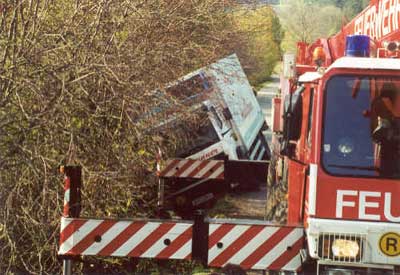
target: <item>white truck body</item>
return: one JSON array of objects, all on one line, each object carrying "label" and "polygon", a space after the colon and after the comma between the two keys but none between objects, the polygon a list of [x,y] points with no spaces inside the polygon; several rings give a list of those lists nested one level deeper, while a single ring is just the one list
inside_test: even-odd
[{"label": "white truck body", "polygon": [[198,75],[205,81],[204,86],[205,99],[201,104],[207,108],[209,120],[218,138],[213,144],[189,155],[183,155],[182,157],[202,160],[216,157],[223,154],[234,160],[239,159],[264,160],[269,158],[269,149],[266,140],[262,134],[262,128],[266,125],[265,118],[251,86],[246,76],[236,55],[234,54],[210,65],[200,69],[182,78],[178,83],[194,77]]}]

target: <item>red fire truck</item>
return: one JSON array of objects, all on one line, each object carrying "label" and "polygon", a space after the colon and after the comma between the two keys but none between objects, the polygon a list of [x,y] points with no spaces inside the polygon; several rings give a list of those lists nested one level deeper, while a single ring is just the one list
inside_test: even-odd
[{"label": "red fire truck", "polygon": [[[86,255],[141,258],[195,260],[212,267],[236,266],[246,270],[265,270],[287,274],[393,274],[400,271],[400,61],[400,0],[375,0],[336,36],[326,39],[321,39],[310,45],[299,43],[297,57],[286,55],[280,96],[274,99],[273,158],[270,164],[270,181],[288,186],[288,211],[286,224],[277,224],[266,221],[209,219],[199,210],[194,220],[115,220],[79,218],[81,180],[79,167],[64,167],[65,187],[64,214],[61,223],[59,255],[65,259],[64,272],[70,274],[73,257]],[[190,184],[212,177],[217,185],[232,181],[231,168],[242,164],[226,160],[208,160],[204,161],[172,160],[160,175],[165,179],[191,179]]]}]

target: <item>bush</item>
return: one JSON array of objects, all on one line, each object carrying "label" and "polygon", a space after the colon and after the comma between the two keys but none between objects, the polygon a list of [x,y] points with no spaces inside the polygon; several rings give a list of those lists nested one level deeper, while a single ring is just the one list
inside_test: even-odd
[{"label": "bush", "polygon": [[263,6],[253,9],[244,9],[237,11],[234,15],[237,28],[243,34],[241,35],[246,36],[245,43],[238,45],[242,47],[238,50],[240,59],[243,64],[245,70],[252,85],[256,86],[266,81],[267,79],[272,73],[281,56],[281,50],[280,45],[283,37],[283,33],[279,19],[273,10],[270,6]]}]

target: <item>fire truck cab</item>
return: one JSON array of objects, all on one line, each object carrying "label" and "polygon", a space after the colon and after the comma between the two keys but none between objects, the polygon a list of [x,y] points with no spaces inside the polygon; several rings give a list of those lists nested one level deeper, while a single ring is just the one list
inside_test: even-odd
[{"label": "fire truck cab", "polygon": [[283,122],[275,118],[273,145],[274,158],[273,169],[278,170],[282,166],[284,171],[276,174],[276,180],[288,185],[288,207],[287,220],[288,224],[304,224],[307,241],[307,255],[317,263],[318,274],[358,274],[393,274],[396,265],[400,265],[400,203],[398,199],[400,195],[400,59],[388,58],[350,57],[346,56],[338,59],[326,68],[317,66],[297,66],[297,77],[286,80],[287,91],[282,90],[283,102],[275,101],[275,109],[283,110]]}]

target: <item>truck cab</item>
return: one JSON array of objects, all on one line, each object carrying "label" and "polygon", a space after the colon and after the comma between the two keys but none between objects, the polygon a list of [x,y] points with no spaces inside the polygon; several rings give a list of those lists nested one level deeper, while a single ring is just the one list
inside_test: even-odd
[{"label": "truck cab", "polygon": [[[167,131],[175,133],[182,140],[175,152],[175,157],[200,160],[213,159],[222,159],[227,158],[233,160],[244,159],[257,161],[270,159],[270,152],[267,142],[262,132],[268,128],[263,113],[237,56],[233,54],[205,67],[199,69],[169,84],[162,90],[157,90],[153,92],[160,100],[160,104],[151,111],[140,117],[138,121],[148,120],[155,126],[149,131],[162,133]],[[183,115],[194,118],[188,121],[180,119]]]},{"label": "truck cab", "polygon": [[179,156],[199,160],[214,158],[219,155],[224,154],[232,160],[242,159],[253,160],[268,160],[270,156],[269,148],[262,131],[267,129],[265,118],[251,86],[242,68],[239,60],[237,56],[233,54],[210,65],[195,72],[195,74],[202,74],[207,81],[209,90],[202,105],[207,109],[209,119],[218,137],[219,142],[215,142],[212,146],[205,147],[200,150],[197,149],[188,154]]},{"label": "truck cab", "polygon": [[400,265],[400,167],[400,59],[344,57],[337,60],[327,68],[312,72],[306,72],[300,76],[293,90],[286,98],[284,121],[279,145],[287,175],[288,195],[288,205],[287,222],[291,224],[303,223],[306,232],[309,256],[317,262],[319,272],[341,269],[346,274],[356,274],[357,270],[378,270],[376,274],[381,274],[385,271],[393,272],[396,265]]}]

